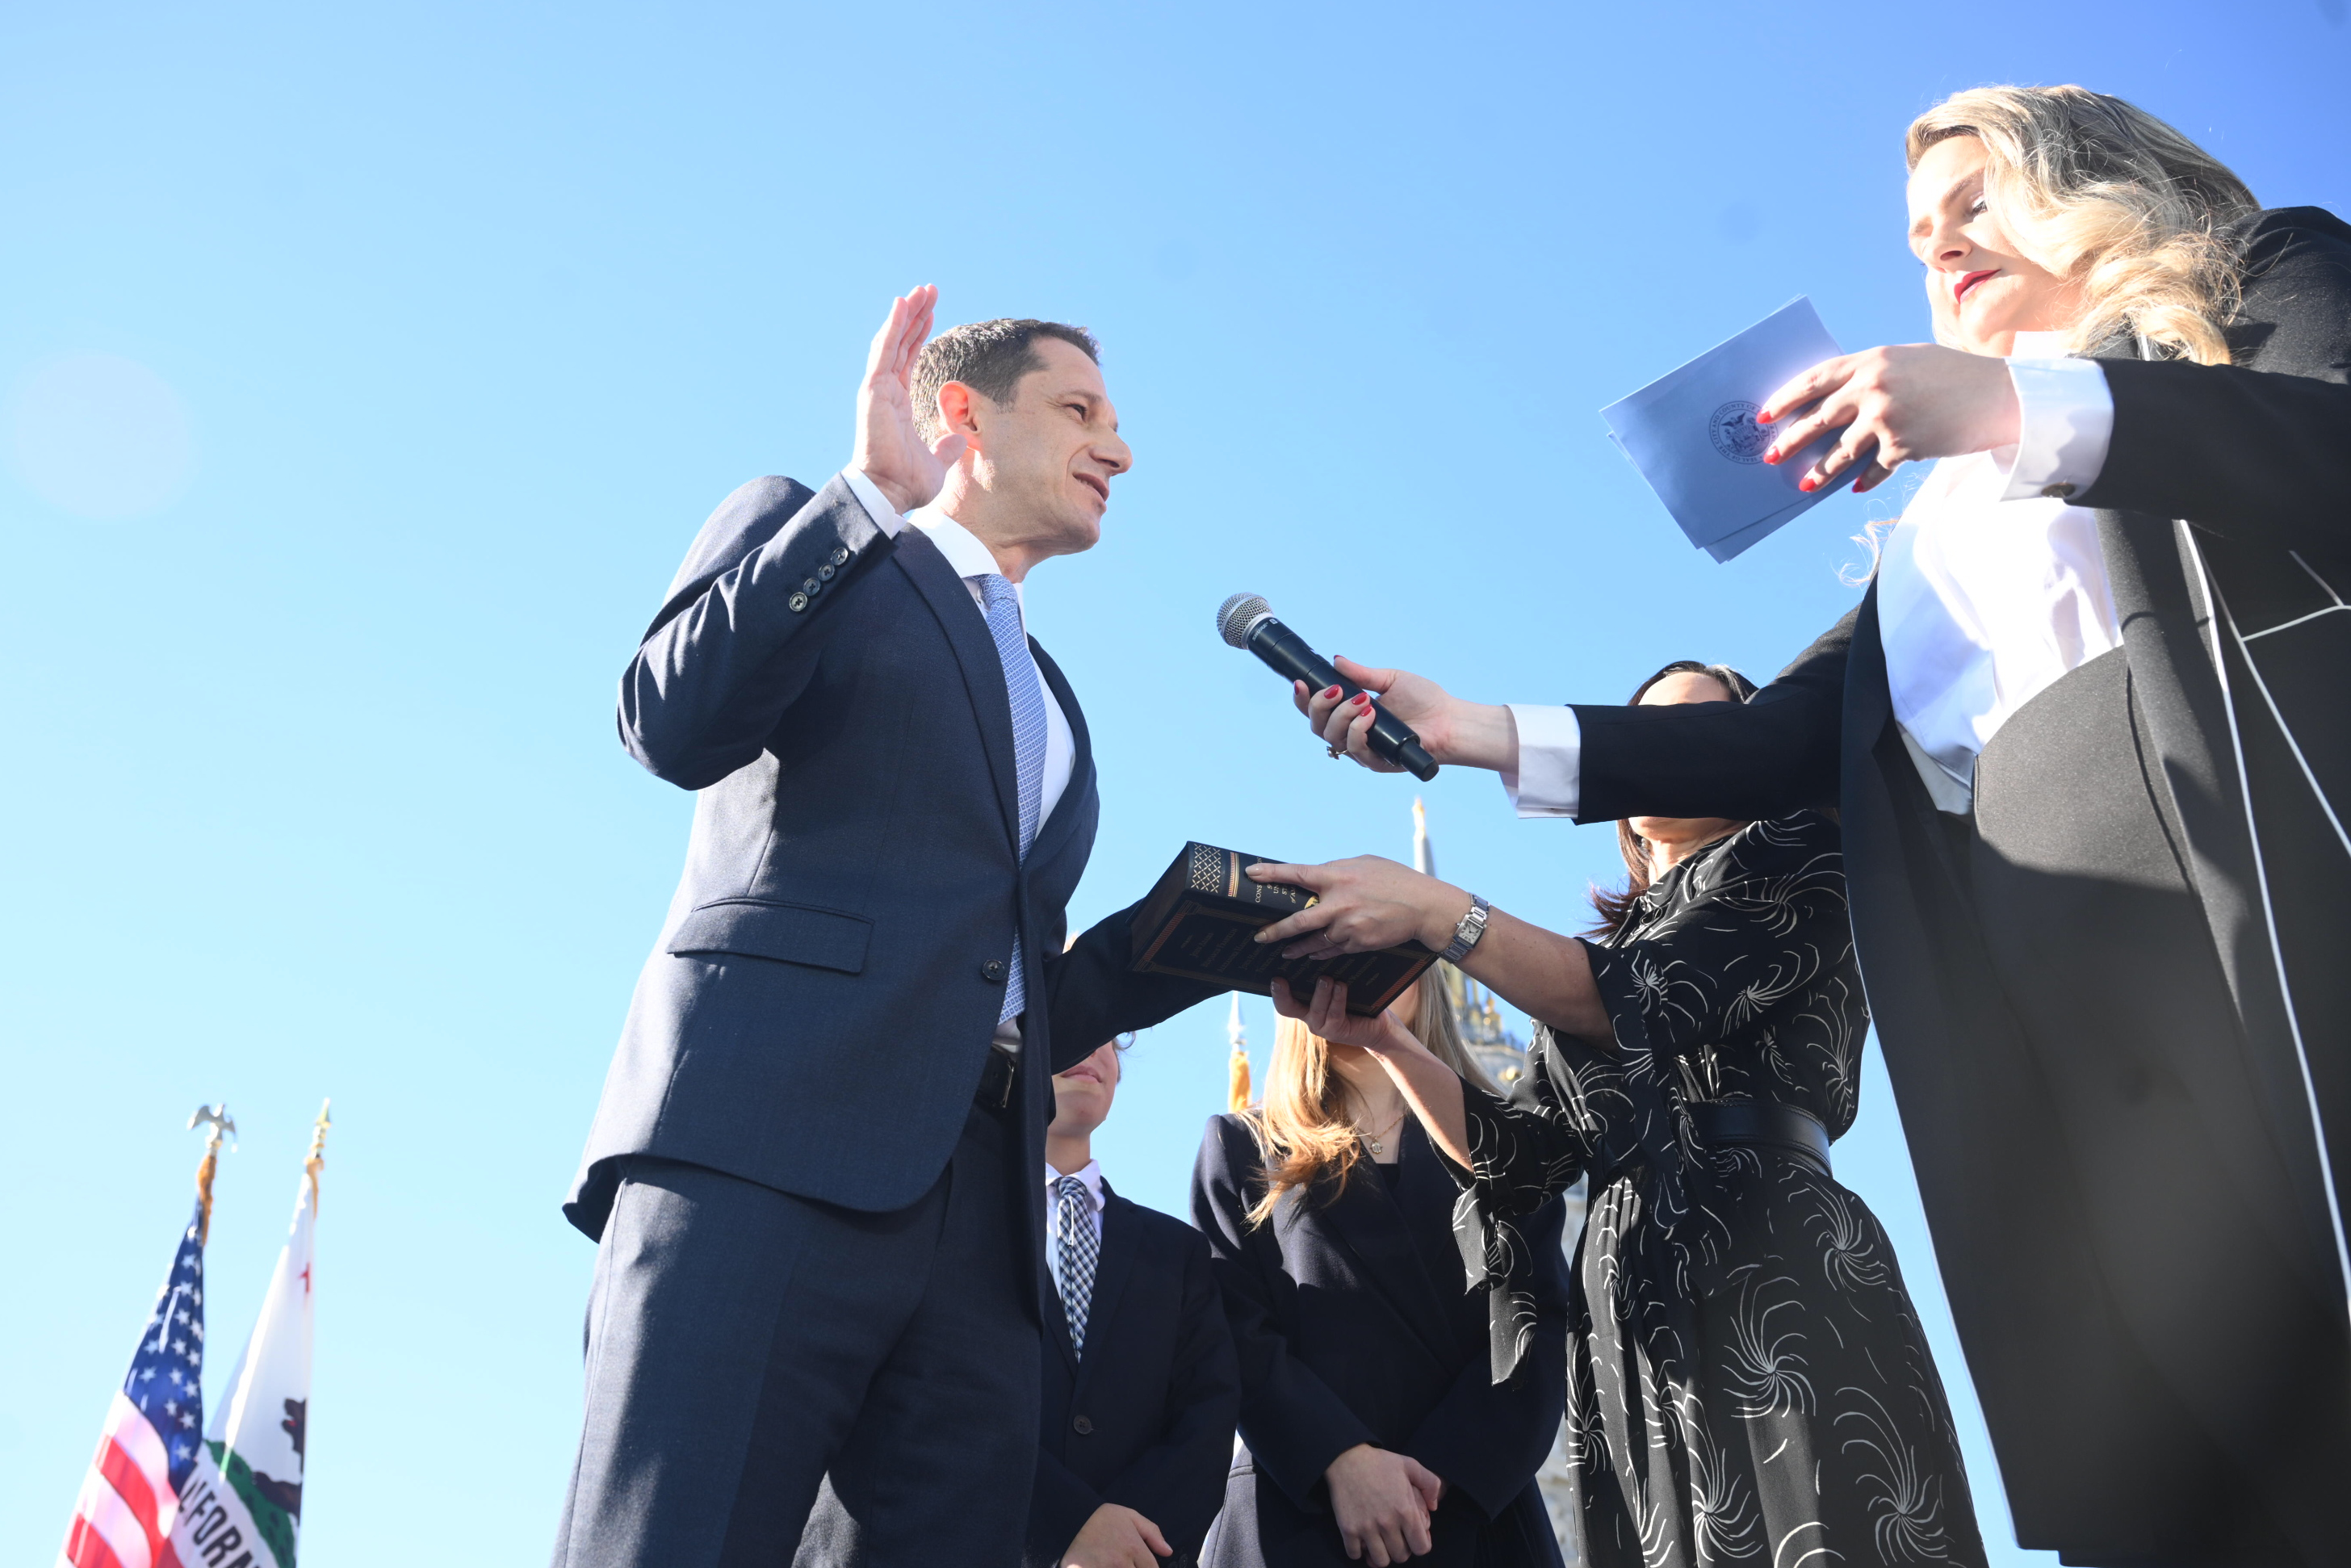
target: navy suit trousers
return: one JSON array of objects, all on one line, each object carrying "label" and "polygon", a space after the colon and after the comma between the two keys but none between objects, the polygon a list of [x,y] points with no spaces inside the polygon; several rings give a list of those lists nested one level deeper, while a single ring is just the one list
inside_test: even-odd
[{"label": "navy suit trousers", "polygon": [[837,1207],[688,1164],[632,1157],[600,1245],[587,1334],[587,1414],[554,1568],[820,1568],[1019,1560],[1035,1458],[1040,1340],[1019,1273],[1030,1257],[1010,1207],[1026,1194],[1015,1121],[974,1109],[947,1167],[931,1189],[907,1207],[878,1214]]}]

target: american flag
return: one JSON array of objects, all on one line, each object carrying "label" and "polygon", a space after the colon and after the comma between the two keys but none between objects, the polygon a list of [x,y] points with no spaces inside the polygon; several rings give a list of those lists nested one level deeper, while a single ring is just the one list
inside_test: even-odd
[{"label": "american flag", "polygon": [[204,1331],[203,1266],[205,1207],[199,1198],[120,1390],[112,1400],[103,1433],[77,1500],[76,1512],[57,1568],[176,1568],[168,1540],[182,1491],[195,1464],[204,1430],[201,1386]]}]

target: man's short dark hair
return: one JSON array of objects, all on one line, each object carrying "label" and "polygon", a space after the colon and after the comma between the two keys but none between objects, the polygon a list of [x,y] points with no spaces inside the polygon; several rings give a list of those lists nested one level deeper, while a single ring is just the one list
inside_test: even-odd
[{"label": "man's short dark hair", "polygon": [[943,432],[936,401],[941,388],[950,382],[964,383],[1000,406],[1013,402],[1019,381],[1045,363],[1035,347],[1040,339],[1055,339],[1073,346],[1099,363],[1099,345],[1084,328],[1030,319],[999,319],[957,326],[935,337],[923,349],[913,373],[910,390],[917,433],[925,442],[935,442]]}]

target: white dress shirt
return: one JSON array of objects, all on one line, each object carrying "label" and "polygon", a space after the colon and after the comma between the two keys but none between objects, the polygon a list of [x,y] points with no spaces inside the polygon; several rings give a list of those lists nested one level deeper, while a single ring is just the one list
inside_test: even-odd
[{"label": "white dress shirt", "polygon": [[[1001,574],[1001,568],[983,542],[934,504],[902,517],[862,471],[848,469],[841,476],[881,530],[893,538],[909,524],[927,536],[963,580],[976,605],[983,604],[979,578]],[[1032,652],[1030,663],[1045,699],[1046,737],[1039,821],[1039,829],[1051,815],[1072,777],[1074,762],[1074,733],[1050,686],[1035,663]],[[1025,634],[1025,584],[1013,584]]]},{"label": "white dress shirt", "polygon": [[1099,1254],[1102,1211],[1106,1202],[1104,1186],[1098,1162],[1090,1160],[1080,1171],[1061,1174],[1048,1162],[1044,1173],[1044,1227],[1042,1234],[1046,1239],[1046,1250],[1057,1292],[1066,1301],[1067,1291],[1061,1278],[1059,1247],[1055,1244],[1059,1199],[1055,1186],[1064,1174],[1075,1176],[1084,1186],[1091,1200],[1085,1214]]},{"label": "white dress shirt", "polygon": [[[2093,361],[2064,357],[2059,334],[2018,333],[2009,369],[2020,404],[2020,440],[2014,446],[1938,461],[1885,545],[1877,573],[1878,613],[1894,712],[1907,747],[1938,809],[1963,815],[1970,806],[1976,758],[2007,718],[2058,678],[2121,643],[2094,514],[2064,499],[2096,481],[2110,443],[2114,407],[2102,369]],[[1517,765],[1501,780],[1520,817],[1574,817],[1580,796],[1580,731],[1572,708],[1512,705]]]},{"label": "white dress shirt", "polygon": [[2057,679],[2122,643],[2094,513],[2064,499],[2095,480],[2109,444],[2114,410],[2103,371],[2093,361],[2039,356],[2058,347],[2055,334],[2020,334],[2011,368],[2022,414],[2018,445],[1938,461],[1886,542],[1878,571],[1878,612],[1893,709],[1911,757],[1938,809],[1963,815],[1970,806],[1977,758],[2007,719]]}]

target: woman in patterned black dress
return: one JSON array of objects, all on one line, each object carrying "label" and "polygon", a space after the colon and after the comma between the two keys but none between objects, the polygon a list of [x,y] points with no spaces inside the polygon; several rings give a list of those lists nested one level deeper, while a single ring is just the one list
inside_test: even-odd
[{"label": "woman in patterned black dress", "polygon": [[[1563,937],[1494,911],[1462,967],[1539,1021],[1528,1071],[1506,1101],[1464,1085],[1386,1017],[1353,1019],[1327,978],[1308,999],[1277,988],[1276,1006],[1319,1034],[1373,1051],[1395,1076],[1464,1188],[1455,1219],[1473,1284],[1491,1281],[1493,1375],[1505,1376],[1526,1353],[1532,1318],[1517,1285],[1532,1265],[1518,1220],[1584,1175],[1592,1195],[1570,1308],[1568,1449],[1578,1484],[1585,1555],[1604,1568],[1675,1568],[1719,1563],[1983,1563],[1982,1549],[1943,1390],[1884,1231],[1865,1205],[1829,1176],[1826,1144],[1851,1126],[1867,1017],[1853,952],[1835,821],[1809,810],[1764,822],[1635,819],[1621,829],[1632,885],[1596,898],[1604,933],[1590,942]],[[1374,857],[1316,867],[1261,866],[1252,875],[1312,887],[1321,902],[1267,933],[1300,957],[1368,950],[1413,937],[1442,949],[1470,904],[1468,894]],[[1744,701],[1753,689],[1733,671],[1682,663],[1645,682],[1635,702]]]}]

